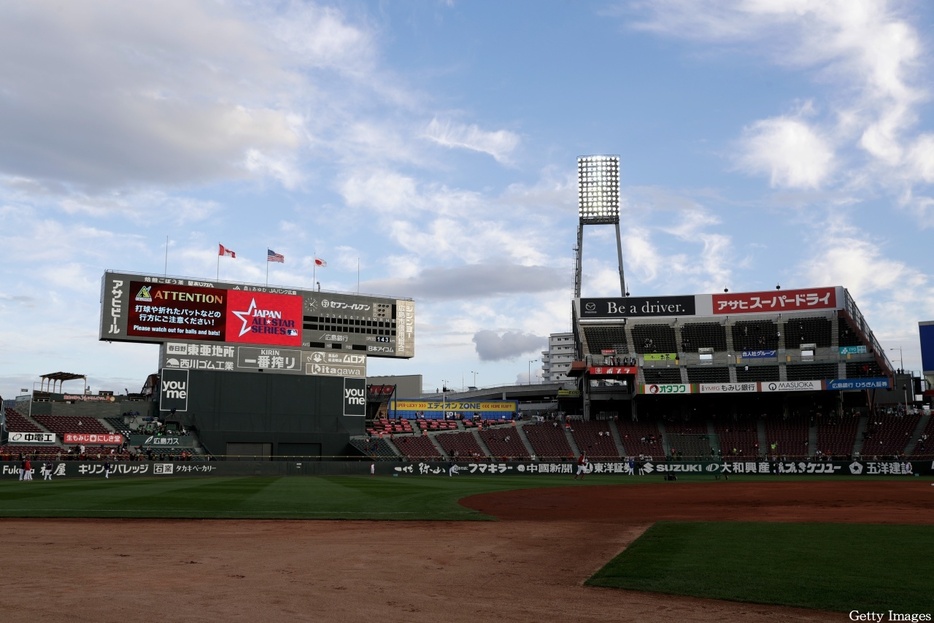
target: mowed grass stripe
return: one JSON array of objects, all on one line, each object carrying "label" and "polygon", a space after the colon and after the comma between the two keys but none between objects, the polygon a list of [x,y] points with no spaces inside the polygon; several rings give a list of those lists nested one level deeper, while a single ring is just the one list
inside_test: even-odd
[{"label": "mowed grass stripe", "polygon": [[929,526],[834,524],[664,522],[656,524],[585,583],[590,585],[845,612],[853,610],[882,612],[931,613],[931,579],[934,575],[934,531]]},{"label": "mowed grass stripe", "polygon": [[477,493],[532,487],[569,485],[565,477],[544,477],[540,479],[521,477],[466,476],[454,478],[404,478],[357,476],[312,477],[308,476],[267,477],[235,477],[64,479],[26,483],[15,481],[0,481],[0,517],[247,518],[268,518],[272,516],[285,518],[465,520],[491,519],[458,504],[460,498]]}]

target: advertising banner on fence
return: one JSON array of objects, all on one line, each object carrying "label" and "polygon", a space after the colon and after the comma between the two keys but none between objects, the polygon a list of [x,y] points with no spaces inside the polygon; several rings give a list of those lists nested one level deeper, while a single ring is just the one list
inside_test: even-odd
[{"label": "advertising banner on fence", "polygon": [[644,384],[641,388],[641,393],[651,395],[680,395],[693,393],[692,384]]},{"label": "advertising banner on fence", "polygon": [[[932,473],[930,462],[892,461],[859,461],[841,462],[819,461],[758,461],[691,462],[590,462],[587,474],[655,476],[673,475],[677,477],[691,475],[716,477],[720,475],[766,475],[865,476],[903,476],[928,475]],[[458,474],[511,475],[572,475],[576,469],[575,462],[546,462],[508,463],[467,462],[456,464]],[[412,464],[400,464],[392,466],[392,471],[401,475],[448,475],[449,464],[420,462]]]},{"label": "advertising banner on fence", "polygon": [[343,416],[365,417],[366,413],[367,396],[366,389],[366,379],[360,378],[344,378],[343,383]]},{"label": "advertising banner on fence", "polygon": [[194,448],[194,438],[186,435],[165,435],[161,436],[149,435],[131,435],[129,439],[129,445],[133,447],[140,447],[144,449],[177,448]]},{"label": "advertising banner on fence", "polygon": [[123,435],[114,433],[112,434],[98,434],[76,433],[64,433],[63,438],[64,444],[75,445],[79,444],[94,445],[121,445],[125,442]]},{"label": "advertising banner on fence", "polygon": [[876,389],[886,389],[890,387],[888,378],[859,378],[855,379],[835,379],[827,381],[827,390],[853,390]]},{"label": "advertising banner on fence", "polygon": [[438,401],[392,400],[389,405],[390,411],[455,411],[462,412],[467,411],[512,413],[517,410],[517,401]]},{"label": "advertising banner on fence", "polygon": [[[841,476],[853,478],[884,476],[902,477],[931,476],[934,472],[932,461],[765,461],[657,462],[647,461],[631,463],[621,460],[590,463],[586,473],[598,476],[631,476],[648,479],[658,479],[671,476],[701,481],[724,475],[770,476],[778,474],[822,478]],[[110,477],[255,476],[370,474],[370,463],[365,461],[314,461],[301,462],[287,461],[182,461],[117,461],[110,464]],[[488,477],[505,476],[571,476],[576,470],[576,462],[547,461],[505,462],[465,461],[452,464],[447,461],[416,462],[378,461],[374,464],[377,475],[424,476],[472,475]],[[105,463],[97,461],[51,462],[54,477],[105,477]],[[11,460],[0,462],[0,477],[10,479],[19,478],[20,462]]]},{"label": "advertising banner on fence", "polygon": [[763,392],[803,391],[819,391],[823,389],[822,381],[818,380],[801,380],[803,381],[765,382],[760,383],[762,393]]},{"label": "advertising banner on fence", "polygon": [[698,385],[699,393],[753,393],[758,391],[758,383],[754,382],[749,382],[745,383],[702,383]]},{"label": "advertising banner on fence", "polygon": [[189,375],[188,370],[183,370],[164,368],[161,370],[160,383],[160,411],[183,412],[187,412],[189,385]]},{"label": "advertising banner on fence", "polygon": [[56,443],[56,436],[54,433],[18,432],[10,432],[8,440],[10,444],[24,444],[47,445]]}]

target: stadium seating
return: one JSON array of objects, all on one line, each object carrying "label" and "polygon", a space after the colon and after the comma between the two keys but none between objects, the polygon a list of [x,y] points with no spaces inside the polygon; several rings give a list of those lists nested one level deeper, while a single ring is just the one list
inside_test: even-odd
[{"label": "stadium seating", "polygon": [[644,378],[646,383],[651,384],[678,384],[682,383],[681,373],[681,369],[676,366],[670,367],[647,367],[643,369]]},{"label": "stadium seating", "polygon": [[[811,449],[809,443],[810,427],[806,416],[792,416],[787,419],[780,417],[768,417],[765,422],[767,450],[769,456],[797,458],[809,456]],[[775,450],[771,449],[773,444],[776,444]]]},{"label": "stadium seating", "polygon": [[675,353],[679,351],[674,329],[670,324],[638,324],[631,327],[635,353],[643,354],[660,353]]},{"label": "stadium seating", "polygon": [[452,432],[440,433],[436,435],[435,439],[447,455],[453,458],[455,456],[459,459],[481,458],[486,458],[486,453],[478,443],[472,432],[466,431],[460,432]]},{"label": "stadium seating", "polygon": [[630,350],[624,327],[616,326],[586,326],[583,331],[586,344],[587,352],[594,354],[600,354],[607,350],[612,351],[616,354],[630,354]]},{"label": "stadium seating", "polygon": [[687,323],[681,326],[681,352],[693,352],[703,348],[711,348],[717,352],[727,352],[726,332],[724,326],[718,322],[701,322],[697,323]]},{"label": "stadium seating", "polygon": [[783,331],[786,349],[798,348],[803,344],[813,344],[819,348],[828,348],[832,346],[832,337],[833,327],[830,319],[823,317],[801,317],[785,320]]},{"label": "stadium seating", "polygon": [[878,378],[884,375],[879,365],[874,361],[865,361],[861,362],[846,362],[846,378]]},{"label": "stadium seating", "polygon": [[779,348],[779,326],[771,320],[752,320],[750,321],[737,321],[732,327],[733,349],[738,351],[775,350]]},{"label": "stadium seating", "polygon": [[416,422],[417,427],[424,432],[432,432],[452,430],[458,430],[458,422],[454,420],[430,419],[418,418]]},{"label": "stadium seating", "polygon": [[494,459],[500,460],[507,458],[526,460],[531,457],[520,437],[520,427],[508,427],[483,427],[479,432],[480,437],[486,445]]},{"label": "stadium seating", "polygon": [[21,455],[27,456],[32,459],[49,460],[58,460],[66,455],[63,448],[58,445],[31,445],[9,444],[0,446],[0,460],[9,461],[18,461]]},{"label": "stadium seating", "polygon": [[13,408],[5,408],[6,422],[6,430],[14,432],[37,433],[45,431]]},{"label": "stadium seating", "polygon": [[720,451],[724,457],[758,457],[762,455],[759,442],[757,422],[754,418],[749,417],[730,423],[717,423],[714,428],[719,444]]},{"label": "stadium seating", "polygon": [[427,436],[404,435],[393,439],[393,443],[400,453],[410,460],[438,460],[443,457]]},{"label": "stadium seating", "polygon": [[551,422],[531,423],[521,428],[538,459],[543,460],[562,460],[574,457],[574,452],[566,437],[564,429],[558,421]]},{"label": "stadium seating", "polygon": [[372,421],[366,429],[367,433],[372,436],[403,434],[410,434],[414,432],[410,421],[403,418],[393,419],[383,418],[379,418]]},{"label": "stadium seating", "polygon": [[920,420],[920,414],[897,415],[893,414],[879,414],[870,417],[862,447],[861,456],[865,458],[889,458],[900,457],[914,448],[916,440],[912,436]]},{"label": "stadium seating", "polygon": [[864,344],[858,332],[850,326],[849,322],[844,314],[841,314],[838,323],[838,342],[839,346],[860,346]]},{"label": "stadium seating", "polygon": [[934,416],[929,416],[929,420],[916,442],[912,452],[912,457],[919,457],[930,458],[934,457]]},{"label": "stadium seating", "polygon": [[664,457],[665,453],[661,434],[657,424],[654,420],[645,422],[624,420],[620,419],[616,423],[618,433],[626,456]]},{"label": "stadium seating", "polygon": [[837,363],[807,363],[803,364],[788,364],[786,367],[787,381],[808,380],[831,379],[839,378],[839,372]]},{"label": "stadium seating", "polygon": [[118,417],[108,417],[103,419],[115,431],[128,437],[135,432],[124,422],[124,418],[122,416]]},{"label": "stadium seating", "polygon": [[817,427],[817,450],[826,457],[847,458],[853,456],[859,422],[859,418],[851,415],[847,415],[843,417],[835,416],[825,419]]},{"label": "stadium seating", "polygon": [[737,382],[742,383],[762,381],[767,382],[780,380],[780,371],[778,365],[750,365],[737,365],[736,370]]},{"label": "stadium seating", "polygon": [[606,420],[598,420],[596,421],[576,421],[572,422],[571,434],[579,450],[584,451],[593,460],[618,460],[621,456],[610,430],[610,422]]},{"label": "stadium seating", "polygon": [[668,455],[680,458],[710,458],[714,453],[706,422],[665,422],[665,434],[668,445]]},{"label": "stadium seating", "polygon": [[51,432],[61,435],[67,433],[98,434],[109,434],[113,432],[97,419],[92,417],[72,416],[35,415],[33,419]]},{"label": "stadium seating", "polygon": [[688,382],[695,383],[729,383],[730,379],[729,368],[722,366],[708,366],[706,367],[691,367],[687,369]]}]

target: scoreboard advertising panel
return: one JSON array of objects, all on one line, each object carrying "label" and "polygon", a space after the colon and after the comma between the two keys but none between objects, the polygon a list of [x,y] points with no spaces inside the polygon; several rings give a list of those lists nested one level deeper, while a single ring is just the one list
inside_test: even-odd
[{"label": "scoreboard advertising panel", "polygon": [[296,295],[260,293],[165,284],[158,284],[130,281],[131,298],[127,316],[127,335],[152,339],[156,341],[181,339],[289,346],[301,346],[302,298]]},{"label": "scoreboard advertising panel", "polygon": [[148,275],[106,272],[102,280],[100,340],[158,343],[183,341],[301,348],[306,347],[361,352],[378,357],[414,357],[414,302],[381,297],[203,281]]}]

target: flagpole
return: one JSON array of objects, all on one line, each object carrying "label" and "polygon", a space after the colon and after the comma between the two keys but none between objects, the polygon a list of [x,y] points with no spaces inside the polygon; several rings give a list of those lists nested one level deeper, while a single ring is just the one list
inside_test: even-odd
[{"label": "flagpole", "polygon": [[270,263],[268,254],[268,250],[267,252],[267,262],[266,267],[267,265],[266,274],[266,284],[264,284],[268,287],[269,264]]},{"label": "flagpole", "polygon": [[164,276],[167,276],[167,269],[168,253],[169,237],[168,235],[166,236],[165,255],[164,272]]},{"label": "flagpole", "polygon": [[218,253],[217,262],[216,280],[219,281],[219,265],[220,253]]},{"label": "flagpole", "polygon": [[360,265],[359,256],[357,259],[357,292],[359,295],[360,289]]}]

